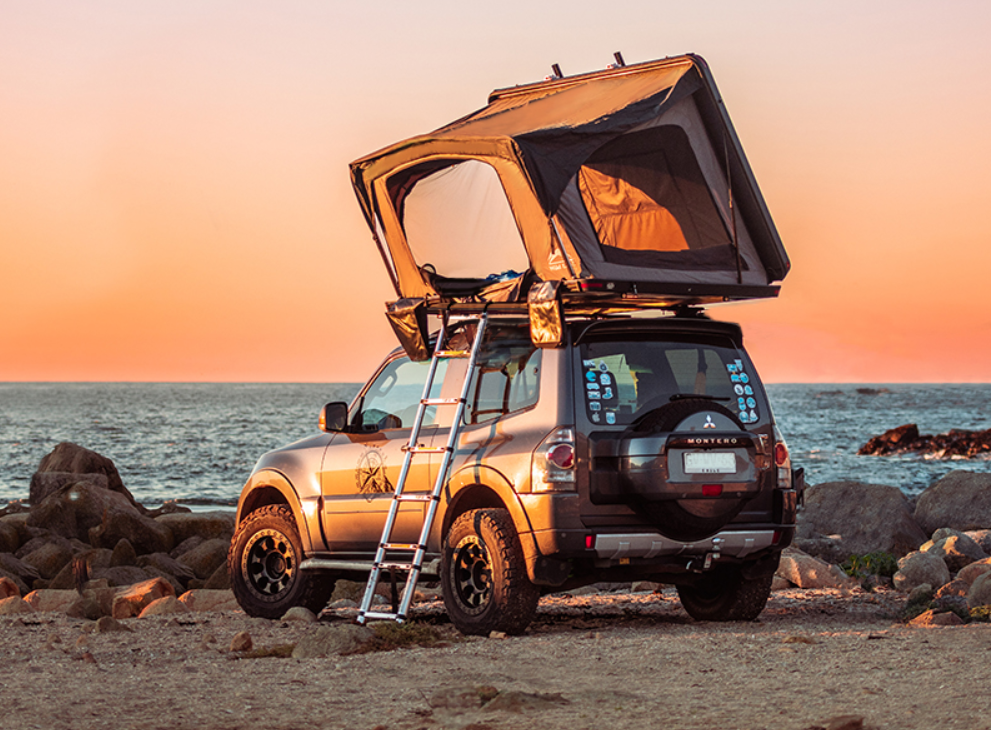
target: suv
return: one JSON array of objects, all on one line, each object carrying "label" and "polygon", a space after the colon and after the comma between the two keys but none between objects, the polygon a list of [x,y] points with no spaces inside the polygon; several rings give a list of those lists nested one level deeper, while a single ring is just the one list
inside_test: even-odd
[{"label": "suv", "polygon": [[[431,397],[457,397],[467,376],[471,380],[456,449],[429,536],[423,574],[439,577],[448,616],[463,634],[522,633],[533,619],[540,594],[602,581],[652,580],[676,585],[685,610],[697,620],[750,620],[764,609],[781,551],[793,540],[798,489],[787,452],[737,325],[711,320],[698,310],[685,308],[677,314],[585,316],[564,320],[561,347],[544,349],[534,346],[526,317],[490,315],[473,372],[465,374],[466,360],[439,360]],[[322,433],[263,455],[242,491],[228,564],[234,593],[248,615],[278,618],[295,605],[321,611],[340,576],[366,581],[379,543],[430,366],[396,350],[384,361],[341,418],[345,404],[328,404],[321,420]],[[424,520],[425,502],[402,502],[392,535],[397,542],[416,542]],[[451,427],[449,411],[433,406],[425,409],[419,440],[425,445],[445,443]],[[441,457],[421,457],[410,469],[404,492],[430,492]]]}]

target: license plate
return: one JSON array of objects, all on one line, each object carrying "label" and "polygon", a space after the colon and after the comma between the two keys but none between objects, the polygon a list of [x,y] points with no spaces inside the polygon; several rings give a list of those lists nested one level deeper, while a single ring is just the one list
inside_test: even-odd
[{"label": "license plate", "polygon": [[736,455],[730,452],[704,451],[684,453],[684,470],[686,474],[731,474],[736,472]]}]

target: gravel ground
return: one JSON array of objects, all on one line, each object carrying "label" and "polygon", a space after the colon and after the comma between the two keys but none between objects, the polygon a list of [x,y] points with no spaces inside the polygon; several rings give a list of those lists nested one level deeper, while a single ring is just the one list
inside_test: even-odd
[{"label": "gravel ground", "polygon": [[[263,654],[302,641],[317,628],[313,624],[252,619],[237,611],[125,620],[126,632],[97,633],[92,623],[44,613],[0,620],[0,727],[89,730],[125,729],[343,728],[404,730],[443,728],[473,730],[538,727],[544,730],[587,728],[829,728],[967,729],[991,728],[991,624],[926,629],[904,626],[895,617],[905,597],[889,592],[787,590],[774,593],[759,621],[723,624],[691,621],[671,589],[659,593],[544,597],[537,619],[524,637],[464,639],[445,623],[439,600],[418,606],[419,622],[433,625],[443,639],[439,645],[319,659],[253,658],[229,650],[234,635],[246,630]],[[347,611],[324,614],[321,626],[347,622]]]}]

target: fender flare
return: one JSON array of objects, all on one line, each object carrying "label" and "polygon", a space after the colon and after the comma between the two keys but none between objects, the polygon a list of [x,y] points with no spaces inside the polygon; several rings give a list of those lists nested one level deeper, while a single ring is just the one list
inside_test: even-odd
[{"label": "fender flare", "polygon": [[[286,476],[277,470],[263,469],[252,474],[242,491],[238,504],[236,515],[236,527],[249,514],[260,507],[272,504],[286,504],[290,508],[299,531],[304,553],[313,553],[310,528],[303,511],[301,501],[296,491]],[[318,513],[315,518],[319,519]]]}]

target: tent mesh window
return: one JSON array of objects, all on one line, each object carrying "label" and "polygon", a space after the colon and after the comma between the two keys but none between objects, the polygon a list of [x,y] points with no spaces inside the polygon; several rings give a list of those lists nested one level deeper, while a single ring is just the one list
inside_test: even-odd
[{"label": "tent mesh window", "polygon": [[588,158],[578,173],[578,187],[599,241],[604,259],[609,263],[677,269],[736,270],[737,258],[731,234],[717,208],[684,129],[673,124],[624,135],[605,145]]}]

